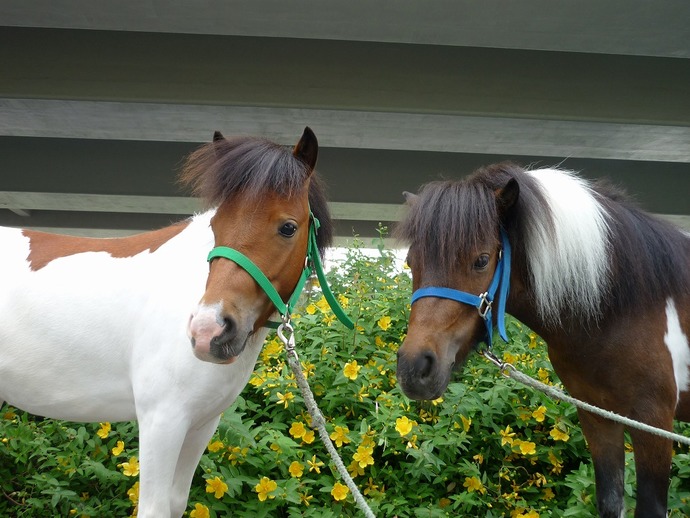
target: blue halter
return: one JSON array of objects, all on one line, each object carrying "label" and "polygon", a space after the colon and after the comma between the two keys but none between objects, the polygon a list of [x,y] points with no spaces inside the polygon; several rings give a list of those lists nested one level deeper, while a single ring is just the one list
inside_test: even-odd
[{"label": "blue halter", "polygon": [[475,295],[450,288],[433,286],[420,288],[413,293],[411,302],[412,304],[419,299],[425,297],[433,297],[449,299],[476,307],[480,316],[484,319],[487,332],[487,347],[491,349],[493,330],[492,307],[498,290],[499,296],[497,312],[497,325],[500,336],[504,341],[508,341],[505,325],[505,306],[509,288],[511,264],[511,249],[507,234],[501,229],[502,248],[493,278],[487,291],[479,295]]}]

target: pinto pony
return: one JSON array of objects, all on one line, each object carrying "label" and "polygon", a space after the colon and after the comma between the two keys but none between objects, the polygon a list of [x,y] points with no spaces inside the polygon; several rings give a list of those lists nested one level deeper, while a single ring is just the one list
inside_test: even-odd
[{"label": "pinto pony", "polygon": [[234,262],[219,258],[207,263],[207,253],[216,246],[231,246],[252,260],[265,274],[284,301],[289,299],[303,273],[313,215],[321,222],[316,239],[319,253],[330,243],[332,228],[324,193],[314,171],[318,150],[317,139],[308,127],[293,150],[259,138],[241,137],[226,139],[216,132],[214,140],[188,156],[180,179],[215,208],[160,230],[118,239],[79,238],[0,227],[0,399],[34,414],[73,421],[138,421],[140,468],[139,518],[182,517],[194,472],[223,412],[246,385],[268,331],[265,326],[276,307],[248,273]]},{"label": "pinto pony", "polygon": [[[669,431],[675,419],[690,420],[690,235],[636,208],[619,189],[589,182],[571,172],[557,169],[525,170],[509,163],[485,167],[463,180],[428,183],[417,196],[408,194],[409,211],[396,233],[410,244],[408,260],[412,272],[414,293],[408,332],[398,354],[397,376],[404,392],[413,399],[435,399],[445,391],[453,367],[461,364],[480,341],[484,341],[495,323],[502,332],[503,311],[509,312],[545,339],[551,362],[562,382],[575,398]],[[580,410],[579,420],[588,441],[595,468],[598,510],[602,517],[624,516],[624,426]],[[636,518],[666,516],[672,441],[631,428],[637,475]]]}]

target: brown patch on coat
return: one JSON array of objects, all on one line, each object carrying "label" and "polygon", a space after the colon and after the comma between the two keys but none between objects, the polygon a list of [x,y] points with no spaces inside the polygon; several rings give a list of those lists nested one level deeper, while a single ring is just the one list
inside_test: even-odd
[{"label": "brown patch on coat", "polygon": [[86,252],[105,252],[116,258],[123,258],[132,257],[147,250],[151,253],[155,252],[158,248],[180,233],[189,225],[189,219],[158,230],[120,238],[98,238],[78,237],[28,230],[22,230],[23,235],[29,238],[30,251],[27,258],[31,271],[37,271],[56,259]]}]

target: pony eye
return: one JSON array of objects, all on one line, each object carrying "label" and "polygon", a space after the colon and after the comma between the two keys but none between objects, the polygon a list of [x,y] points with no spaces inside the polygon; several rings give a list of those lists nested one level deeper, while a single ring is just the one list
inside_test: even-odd
[{"label": "pony eye", "polygon": [[279,230],[279,232],[282,236],[287,237],[293,237],[297,230],[297,226],[293,223],[289,222],[284,224],[283,225]]},{"label": "pony eye", "polygon": [[487,254],[481,254],[475,261],[472,267],[476,270],[482,270],[486,268],[488,266],[489,262],[489,255]]}]

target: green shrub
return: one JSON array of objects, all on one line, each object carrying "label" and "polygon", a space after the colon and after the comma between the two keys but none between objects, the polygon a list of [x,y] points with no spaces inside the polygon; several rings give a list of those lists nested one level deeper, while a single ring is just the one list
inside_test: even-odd
[{"label": "green shrub", "polygon": [[[474,353],[440,400],[414,403],[403,396],[395,381],[396,351],[405,333],[411,287],[408,271],[400,271],[392,251],[382,248],[372,257],[356,245],[329,275],[334,290],[357,326],[354,333],[338,323],[317,289],[293,317],[300,360],[340,454],[375,513],[382,517],[504,516],[509,517],[585,516],[595,515],[593,471],[574,408],[553,401],[502,377],[494,366]],[[198,468],[190,496],[188,514],[193,517],[237,516],[334,517],[360,515],[351,493],[342,485],[322,443],[309,426],[309,418],[278,339],[273,336],[265,346],[249,385],[224,417]],[[135,510],[137,491],[136,476],[136,424],[130,423],[78,425],[51,420],[39,420],[5,406],[0,415],[0,515],[23,517],[66,516],[130,516]],[[517,321],[508,320],[509,346],[498,342],[495,352],[535,378],[558,385],[541,339]],[[673,516],[690,515],[690,450],[676,445],[669,501]],[[629,509],[634,506],[634,468],[631,453],[627,453],[626,494]],[[677,428],[689,435],[690,427],[680,423]]]}]

